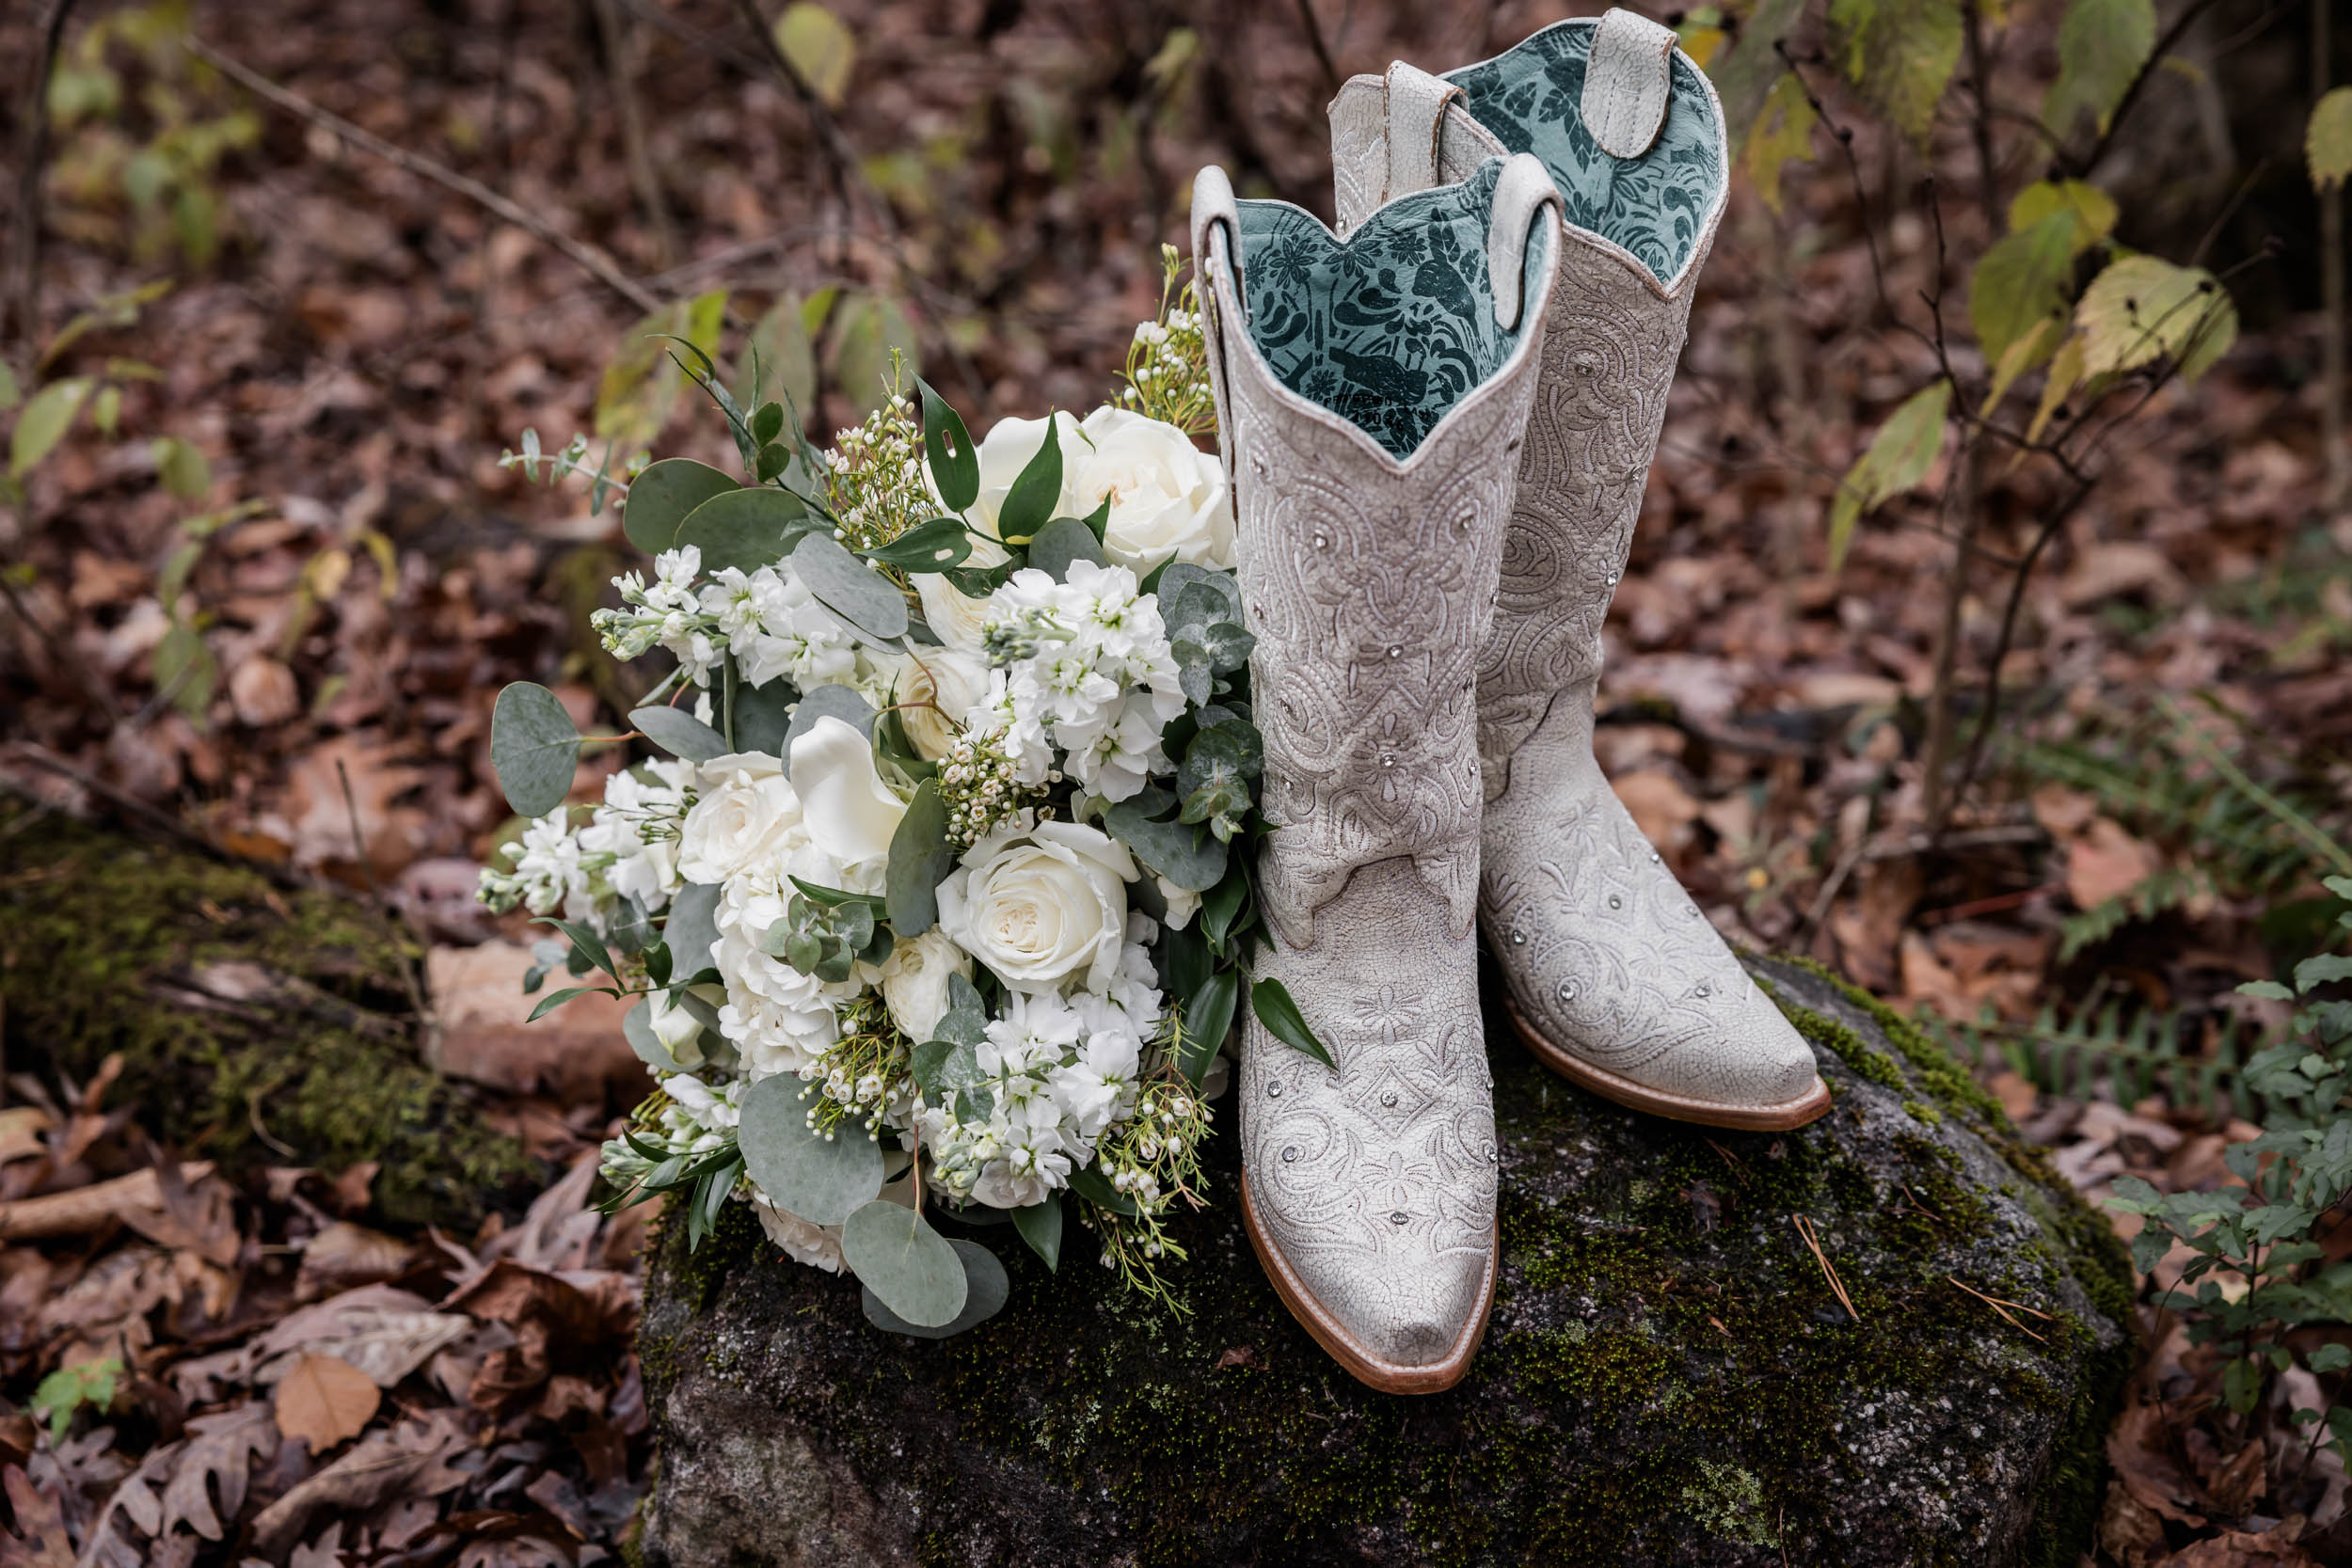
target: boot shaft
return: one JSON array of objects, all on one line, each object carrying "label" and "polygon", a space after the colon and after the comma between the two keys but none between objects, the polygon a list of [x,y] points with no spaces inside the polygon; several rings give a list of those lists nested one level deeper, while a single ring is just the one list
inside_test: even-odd
[{"label": "boot shaft", "polygon": [[1265,739],[1263,810],[1283,830],[1268,839],[1263,885],[1270,918],[1295,946],[1311,943],[1314,914],[1361,865],[1407,857],[1444,897],[1455,936],[1474,919],[1481,776],[1476,745],[1475,673],[1486,635],[1559,251],[1552,182],[1532,158],[1479,168],[1466,183],[1417,193],[1372,218],[1344,245],[1296,207],[1234,200],[1221,171],[1202,171],[1192,214],[1223,453],[1232,480],[1242,590],[1257,641],[1251,663],[1256,722]]},{"label": "boot shaft", "polygon": [[1550,26],[1498,57],[1435,78],[1405,65],[1348,82],[1331,106],[1335,175],[1343,230],[1421,178],[1448,179],[1507,148],[1539,154],[1562,193],[1568,222],[1544,342],[1539,389],[1522,458],[1496,615],[1479,672],[1480,743],[1488,800],[1508,787],[1510,761],[1563,693],[1587,701],[1601,662],[1601,627],[1629,550],[1684,337],[1695,278],[1707,257],[1726,198],[1726,150],[1720,107],[1704,74],[1673,46],[1673,34],[1623,11]]}]

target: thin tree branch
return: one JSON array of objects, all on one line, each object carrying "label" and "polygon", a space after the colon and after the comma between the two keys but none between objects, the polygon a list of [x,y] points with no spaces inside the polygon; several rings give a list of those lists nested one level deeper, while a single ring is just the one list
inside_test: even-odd
[{"label": "thin tree branch", "polygon": [[[2189,0],[2169,28],[2161,35],[2109,114],[2104,130],[2080,160],[2057,159],[2053,172],[2087,177],[2110,149],[2148,81],[2201,15],[2214,4],[2216,0]],[[2061,136],[2070,127],[2058,127]],[[2314,0],[2323,5],[2329,0]]]},{"label": "thin tree branch", "polygon": [[590,0],[605,58],[609,87],[619,113],[626,163],[640,203],[653,230],[660,266],[667,267],[678,260],[678,240],[657,168],[651,157],[643,111],[632,79],[629,37],[614,0]]},{"label": "thin tree branch", "polygon": [[12,320],[29,358],[37,351],[40,333],[40,258],[43,205],[41,198],[49,120],[46,105],[50,80],[67,18],[74,0],[49,0],[38,27],[39,42],[28,63],[20,144],[13,241]]},{"label": "thin tree branch", "polygon": [[1295,0],[1303,29],[1325,79],[1327,91],[1336,96],[1342,85],[1342,79],[1325,38],[1323,30],[1311,0]]},{"label": "thin tree branch", "polygon": [[532,213],[480,182],[376,135],[276,84],[191,34],[184,40],[190,52],[278,108],[330,131],[346,141],[406,171],[431,181],[471,199],[503,220],[532,233],[561,252],[645,314],[661,309],[663,302],[627,275],[598,250],[559,230]]}]

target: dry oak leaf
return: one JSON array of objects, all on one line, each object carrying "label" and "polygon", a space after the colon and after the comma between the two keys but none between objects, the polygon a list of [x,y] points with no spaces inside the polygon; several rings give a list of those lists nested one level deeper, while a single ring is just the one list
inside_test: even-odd
[{"label": "dry oak leaf", "polygon": [[0,1526],[0,1568],[72,1568],[74,1560],[59,1503],[54,1497],[36,1488],[22,1469],[10,1465],[0,1475],[16,1524],[15,1533]]},{"label": "dry oak leaf", "polygon": [[2067,847],[2066,890],[2079,910],[2089,910],[2109,898],[2125,894],[2163,867],[2162,856],[2153,847],[2136,837],[2109,818],[2095,818],[2082,836]]},{"label": "dry oak leaf", "polygon": [[355,1518],[405,1493],[429,1497],[452,1490],[469,1479],[465,1472],[449,1467],[444,1460],[469,1446],[467,1433],[448,1411],[436,1411],[422,1420],[410,1422],[389,1434],[371,1435],[328,1466],[294,1486],[258,1515],[252,1525],[253,1546],[263,1557],[275,1559],[301,1537],[312,1517],[324,1510],[340,1518]]},{"label": "dry oak leaf", "polygon": [[2325,1568],[2320,1560],[2273,1531],[2259,1535],[2227,1529],[2220,1534],[2197,1543],[2159,1561],[2158,1568]]},{"label": "dry oak leaf", "polygon": [[273,1402],[274,1416],[282,1435],[306,1440],[313,1455],[323,1454],[363,1431],[380,1407],[381,1394],[370,1376],[332,1355],[305,1354],[278,1380]]}]

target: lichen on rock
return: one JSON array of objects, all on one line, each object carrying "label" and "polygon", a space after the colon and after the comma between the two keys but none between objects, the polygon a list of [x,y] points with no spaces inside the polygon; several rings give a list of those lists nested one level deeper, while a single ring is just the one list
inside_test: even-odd
[{"label": "lichen on rock", "polygon": [[[1001,1317],[946,1342],[895,1338],[866,1323],[853,1282],[789,1265],[738,1212],[698,1253],[665,1234],[649,1275],[642,1349],[662,1458],[642,1544],[647,1564],[1430,1564],[2073,1565],[2094,1513],[2100,1441],[2128,1364],[2130,1275],[2121,1248],[1964,1071],[1901,1017],[1805,965],[1756,966],[1816,1050],[1836,1099],[1829,1117],[1795,1133],[1740,1133],[1666,1123],[1601,1102],[1549,1076],[1502,1031],[1492,1037],[1502,1162],[1503,1273],[1489,1337],[1468,1380],[1443,1396],[1396,1399],[1357,1386],[1291,1321],[1267,1286],[1234,1216],[1232,1137],[1219,1139],[1218,1204],[1187,1224],[1180,1317],[1120,1296],[1074,1231],[1053,1276],[1001,1228],[973,1232],[1009,1264],[1013,1294]],[[1855,1308],[1849,1315],[1792,1218],[1805,1215]],[[2010,1323],[1966,1288],[2026,1307]]]},{"label": "lichen on rock", "polygon": [[280,888],[257,869],[124,835],[0,797],[0,839],[8,847],[0,886],[0,985],[9,1069],[85,1079],[116,1052],[125,1064],[108,1103],[136,1102],[142,1123],[188,1156],[213,1159],[232,1173],[259,1163],[313,1164],[331,1172],[366,1160],[382,1164],[373,1192],[383,1219],[395,1224],[438,1223],[467,1230],[503,1197],[527,1196],[546,1174],[516,1140],[490,1127],[476,1094],[437,1075],[420,1061],[398,929],[359,903],[325,888]]}]

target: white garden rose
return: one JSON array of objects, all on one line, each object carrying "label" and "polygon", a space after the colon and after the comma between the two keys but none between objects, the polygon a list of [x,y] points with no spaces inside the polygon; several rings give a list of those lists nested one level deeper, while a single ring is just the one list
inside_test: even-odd
[{"label": "white garden rose", "polygon": [[[845,877],[877,880],[886,865],[892,839],[906,805],[880,777],[869,740],[860,730],[839,718],[821,717],[792,743],[791,784],[801,802],[801,818],[815,847],[842,866]],[[854,891],[868,891],[845,881]]]},{"label": "white garden rose", "polygon": [[1143,576],[1169,560],[1215,569],[1232,569],[1235,563],[1234,520],[1223,466],[1215,454],[1201,451],[1181,429],[1130,410],[1105,404],[1090,413],[1079,426],[1083,452],[1064,476],[1071,515],[1089,515],[1106,499],[1110,501],[1103,545],[1109,561]]},{"label": "white garden rose", "polygon": [[1081,824],[1051,821],[981,840],[938,889],[939,928],[1015,990],[1029,994],[1055,990],[1073,980],[1100,994],[1117,976],[1127,917],[1126,883],[1138,874],[1129,852],[1099,829]]},{"label": "white garden rose", "polygon": [[930,1040],[948,1007],[949,979],[958,974],[969,981],[974,972],[973,958],[935,928],[914,939],[899,939],[881,968],[879,987],[893,1022],[912,1042]]},{"label": "white garden rose", "polygon": [[[1104,544],[1107,559],[1142,576],[1170,559],[1216,569],[1231,569],[1235,563],[1235,532],[1229,489],[1217,456],[1200,451],[1183,430],[1107,404],[1079,420],[1063,412],[1051,417],[1062,451],[1063,481],[1053,515],[1088,516],[1106,499],[1110,501]],[[1001,537],[999,520],[1005,494],[1045,440],[1046,420],[1001,420],[977,446],[980,488],[973,512],[977,527]]]},{"label": "white garden rose", "polygon": [[680,832],[676,871],[689,883],[718,883],[773,856],[801,823],[801,803],[776,758],[755,753],[730,753],[705,764],[701,771],[703,793],[685,819]]},{"label": "white garden rose", "polygon": [[[992,610],[988,597],[967,597],[940,572],[916,573],[911,577],[922,607],[924,620],[947,647],[977,657],[982,655],[984,626]],[[989,538],[975,538],[964,565],[977,570],[999,564],[1009,559],[1009,551]],[[987,526],[993,528],[993,517]]]},{"label": "white garden rose", "polygon": [[946,759],[957,744],[964,716],[989,695],[991,668],[980,656],[953,647],[923,648],[906,658],[895,675],[891,697],[907,737],[918,755],[932,762]]}]

